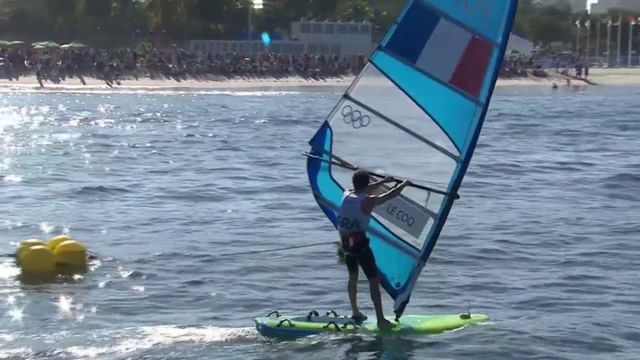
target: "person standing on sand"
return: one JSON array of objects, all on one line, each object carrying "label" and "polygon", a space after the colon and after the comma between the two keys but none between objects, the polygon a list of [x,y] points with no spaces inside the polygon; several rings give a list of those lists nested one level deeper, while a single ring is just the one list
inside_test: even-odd
[{"label": "person standing on sand", "polygon": [[587,79],[588,79],[589,75],[589,66],[588,64],[584,66],[584,78]]}]

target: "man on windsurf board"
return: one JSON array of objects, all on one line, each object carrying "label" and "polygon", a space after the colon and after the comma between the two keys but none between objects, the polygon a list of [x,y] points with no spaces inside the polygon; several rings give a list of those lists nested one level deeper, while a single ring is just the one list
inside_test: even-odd
[{"label": "man on windsurf board", "polygon": [[352,310],[352,318],[359,323],[366,320],[366,316],[361,313],[357,304],[357,284],[359,272],[358,267],[359,265],[369,280],[371,298],[373,302],[377,318],[378,328],[382,330],[390,328],[392,324],[384,316],[382,308],[380,289],[380,281],[374,256],[369,246],[369,240],[366,234],[371,215],[374,208],[399,195],[410,182],[405,180],[383,194],[377,195],[371,194],[385,183],[398,181],[392,177],[370,184],[370,174],[363,170],[357,170],[353,176],[353,189],[345,191],[343,195],[342,203],[338,216],[339,229],[342,247],[345,253],[345,261],[349,272],[348,293]]}]

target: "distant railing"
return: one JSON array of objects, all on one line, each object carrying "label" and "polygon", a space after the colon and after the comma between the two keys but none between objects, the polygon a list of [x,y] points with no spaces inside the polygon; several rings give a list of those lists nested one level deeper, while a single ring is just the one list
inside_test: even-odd
[{"label": "distant railing", "polygon": [[343,56],[352,54],[343,54],[342,45],[337,43],[318,43],[295,41],[274,41],[268,48],[260,41],[235,41],[213,40],[191,40],[188,44],[188,49],[192,52],[200,52],[204,54],[220,54],[235,53],[247,55],[253,55],[266,52],[270,52],[289,55],[300,55],[305,53],[312,54],[334,55]]},{"label": "distant railing", "polygon": [[632,56],[630,65],[628,56],[622,56],[619,62],[617,62],[617,56],[612,57],[607,64],[607,57],[596,57],[584,58],[576,60],[562,59],[555,59],[547,57],[538,58],[536,62],[544,68],[558,68],[560,69],[569,67],[570,68],[574,67],[577,64],[587,64],[590,66],[605,66],[621,68],[632,66],[631,67],[640,66],[640,56]]}]

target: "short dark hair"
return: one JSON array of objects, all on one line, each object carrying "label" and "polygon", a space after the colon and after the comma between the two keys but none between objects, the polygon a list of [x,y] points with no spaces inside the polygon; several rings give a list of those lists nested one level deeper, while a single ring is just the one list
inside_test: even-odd
[{"label": "short dark hair", "polygon": [[355,192],[356,191],[361,191],[367,188],[369,184],[370,180],[370,176],[368,172],[364,170],[359,170],[354,173],[354,174],[352,179]]}]

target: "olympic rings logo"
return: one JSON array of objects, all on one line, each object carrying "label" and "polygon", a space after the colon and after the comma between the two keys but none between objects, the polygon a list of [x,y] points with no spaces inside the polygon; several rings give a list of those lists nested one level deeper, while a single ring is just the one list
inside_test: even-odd
[{"label": "olympic rings logo", "polygon": [[371,118],[369,115],[365,115],[359,110],[355,109],[350,105],[345,105],[342,109],[341,113],[343,117],[343,121],[347,124],[352,126],[355,129],[360,129],[369,126],[371,122]]}]

